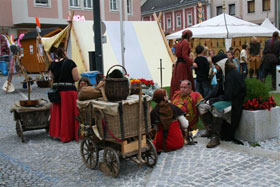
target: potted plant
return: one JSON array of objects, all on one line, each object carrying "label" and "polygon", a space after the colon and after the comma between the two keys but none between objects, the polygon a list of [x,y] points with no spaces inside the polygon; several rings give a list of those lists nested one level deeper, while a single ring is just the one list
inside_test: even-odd
[{"label": "potted plant", "polygon": [[269,97],[269,91],[262,82],[256,79],[245,79],[247,92],[244,100],[243,109],[241,120],[238,128],[235,134],[236,138],[247,141],[252,142],[256,142],[261,141],[267,139],[274,138],[279,136],[280,111],[280,107],[276,107],[276,103],[273,96]]}]

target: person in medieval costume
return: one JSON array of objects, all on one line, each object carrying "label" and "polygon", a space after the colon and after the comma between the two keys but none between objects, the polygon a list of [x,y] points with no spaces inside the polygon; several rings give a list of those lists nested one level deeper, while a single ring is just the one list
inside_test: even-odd
[{"label": "person in medieval costume", "polygon": [[168,95],[165,89],[157,89],[153,95],[153,99],[157,104],[151,112],[150,114],[151,118],[151,123],[156,130],[156,134],[153,142],[158,152],[165,151],[170,151],[180,149],[184,144],[184,139],[183,132],[187,131],[188,125],[188,121],[184,118],[184,113],[181,109],[174,105],[168,102]]},{"label": "person in medieval costume", "polygon": [[78,141],[78,130],[79,124],[75,117],[78,116],[78,109],[76,104],[77,96],[77,90],[74,83],[79,80],[79,75],[77,67],[74,61],[73,61],[67,57],[63,48],[58,48],[55,52],[55,61],[52,62],[49,67],[49,74],[53,81],[53,88],[58,88],[61,99],[60,103],[52,103],[50,122],[49,133],[51,137],[58,138],[63,142],[69,142],[73,140]]},{"label": "person in medieval costume", "polygon": [[[205,100],[198,105],[198,110],[202,121],[207,130],[208,135],[211,139],[206,147],[211,148],[218,146],[220,143],[220,139],[231,141],[237,141],[234,136],[236,130],[239,124],[241,118],[242,112],[242,106],[244,98],[246,94],[246,89],[245,82],[242,75],[236,70],[233,61],[229,58],[224,65],[224,69],[220,62],[216,62],[221,67],[220,70],[225,72],[224,93],[216,97],[207,98],[207,100]],[[223,122],[226,121],[226,123]]]},{"label": "person in medieval costume", "polygon": [[279,60],[280,50],[280,40],[278,40],[279,34],[276,30],[273,34],[272,39],[270,39],[265,42],[265,46],[263,51],[263,55],[262,74],[262,79],[261,77],[262,82],[265,82],[265,80],[268,74],[270,73],[272,76],[272,85],[273,89],[276,89],[276,66],[280,64]]},{"label": "person in medieval costume", "polygon": [[176,91],[171,101],[171,103],[172,103],[177,106],[185,112],[186,119],[190,122],[189,123],[188,131],[196,130],[197,129],[198,117],[199,117],[198,112],[196,106],[203,98],[201,94],[198,92],[196,92],[192,91],[192,83],[188,80],[182,80],[180,84],[180,90]]},{"label": "person in medieval costume", "polygon": [[172,75],[170,90],[170,97],[172,98],[175,92],[179,90],[180,88],[180,81],[184,80],[188,80],[191,81],[192,85],[192,90],[195,90],[194,81],[192,71],[193,60],[190,56],[191,50],[191,46],[190,44],[192,36],[192,31],[191,31],[187,29],[182,34],[182,38],[176,47],[175,53],[177,57],[177,61],[175,64]]}]

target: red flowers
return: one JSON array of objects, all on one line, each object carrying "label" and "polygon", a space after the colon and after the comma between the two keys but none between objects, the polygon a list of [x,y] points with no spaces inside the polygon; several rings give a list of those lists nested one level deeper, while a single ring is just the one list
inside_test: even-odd
[{"label": "red flowers", "polygon": [[140,79],[132,79],[130,80],[132,84],[135,83],[142,82],[142,84],[147,86],[148,87],[155,85],[154,84],[153,80],[147,80],[142,78]]},{"label": "red flowers", "polygon": [[276,106],[276,103],[273,96],[269,97],[268,99],[264,100],[260,97],[256,99],[256,98],[249,100],[244,104],[243,105],[243,109],[248,110],[254,111],[255,110],[263,110],[267,109],[270,110],[271,108]]}]

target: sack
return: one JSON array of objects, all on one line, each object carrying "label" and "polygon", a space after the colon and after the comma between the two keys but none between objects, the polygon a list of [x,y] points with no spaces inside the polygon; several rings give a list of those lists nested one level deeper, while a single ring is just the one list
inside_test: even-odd
[{"label": "sack", "polygon": [[53,87],[49,89],[48,92],[48,100],[49,98],[50,102],[55,103],[60,103],[61,100],[60,95],[58,89],[58,87],[53,88]]},{"label": "sack", "polygon": [[81,101],[93,99],[98,99],[96,98],[102,97],[102,94],[100,89],[95,87],[89,86],[85,87],[84,87],[79,91],[78,95],[78,99]]}]

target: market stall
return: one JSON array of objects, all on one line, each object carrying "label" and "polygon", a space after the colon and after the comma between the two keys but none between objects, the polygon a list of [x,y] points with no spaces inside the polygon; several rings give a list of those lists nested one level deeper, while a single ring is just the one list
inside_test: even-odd
[{"label": "market stall", "polygon": [[[257,37],[260,42],[263,49],[265,40],[271,37],[274,31],[270,29],[262,27],[256,24],[248,22],[230,15],[224,13],[217,16],[207,20],[203,22],[192,26],[188,28],[193,32],[192,51],[194,51],[194,48],[199,44],[206,46],[210,49],[213,49],[216,53],[222,50],[224,52],[229,49],[230,46],[235,47],[236,53],[242,49],[242,45],[246,43],[249,44],[252,36]],[[172,40],[181,38],[181,34],[185,29],[171,34],[166,37],[168,40]]]}]

